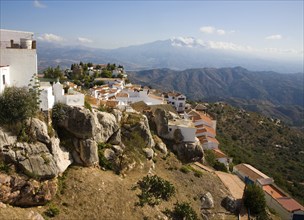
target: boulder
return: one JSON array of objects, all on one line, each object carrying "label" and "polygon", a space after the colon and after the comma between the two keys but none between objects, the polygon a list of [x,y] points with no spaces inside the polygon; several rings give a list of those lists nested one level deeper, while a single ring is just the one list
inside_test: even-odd
[{"label": "boulder", "polygon": [[111,149],[108,148],[104,150],[104,157],[109,161],[114,160],[116,156],[115,152]]},{"label": "boulder", "polygon": [[173,145],[173,149],[177,154],[178,158],[185,161],[198,161],[202,159],[204,155],[204,152],[202,147],[199,141],[198,141],[191,143],[187,143],[183,142],[176,144]]},{"label": "boulder", "polygon": [[60,173],[63,173],[68,167],[70,165],[73,163],[72,155],[64,148],[61,146],[60,145],[60,141],[58,138],[52,137],[51,140],[50,150],[53,156],[53,158],[55,162]]},{"label": "boulder", "polygon": [[111,137],[107,140],[107,143],[109,143],[113,145],[120,145],[121,143],[121,131],[119,128],[117,131],[113,133]]},{"label": "boulder", "polygon": [[57,191],[57,179],[48,180],[40,182],[32,179],[28,179],[27,177],[14,175],[10,176],[6,174],[0,173],[0,201],[12,205],[25,207],[41,205],[44,205],[52,199],[55,195]]},{"label": "boulder", "polygon": [[224,208],[228,211],[229,211],[233,213],[237,210],[238,206],[237,200],[231,196],[226,196],[222,201],[222,203],[221,203]]},{"label": "boulder", "polygon": [[27,219],[32,220],[44,220],[43,216],[37,212],[36,212],[32,210],[32,211],[29,212],[27,218]]},{"label": "boulder", "polygon": [[152,120],[155,124],[157,133],[157,135],[161,137],[166,138],[169,133],[168,122],[168,116],[165,110],[159,108],[155,110],[153,115]]},{"label": "boulder", "polygon": [[30,118],[27,122],[28,126],[29,125],[31,124],[31,128],[34,134],[34,135],[38,141],[48,145],[51,141],[49,136],[48,133],[48,129],[46,123],[36,118],[33,118],[31,121]]},{"label": "boulder", "polygon": [[210,192],[206,192],[208,193],[203,194],[200,199],[201,201],[201,209],[210,209],[214,208],[214,201],[212,196]]},{"label": "boulder", "polygon": [[156,135],[153,136],[155,143],[155,148],[160,151],[164,154],[166,155],[168,151],[166,146],[160,138]]},{"label": "boulder", "polygon": [[[99,123],[97,126],[96,132],[93,137],[98,142],[107,142],[110,137],[116,132],[119,130],[119,124],[116,119],[114,115],[106,112],[97,112],[96,115],[97,118]],[[119,133],[117,134],[118,136],[119,134]],[[119,136],[118,137],[115,138],[119,138]],[[119,141],[119,139],[116,140]]]},{"label": "boulder", "polygon": [[2,147],[7,145],[11,145],[17,141],[17,137],[10,134],[9,132],[5,131],[4,130],[4,129],[0,127],[0,152],[2,148]]},{"label": "boulder", "polygon": [[58,168],[53,156],[49,151],[45,144],[38,142],[34,144],[24,143],[19,143],[19,142],[13,145],[4,146],[0,153],[3,157],[5,163],[13,163],[26,174],[32,177],[43,179],[49,179],[57,176],[60,172],[59,168]]},{"label": "boulder", "polygon": [[76,137],[82,139],[84,139],[93,138],[96,133],[98,124],[99,124],[97,119],[89,110],[85,108],[66,106],[64,106],[62,113],[65,116],[61,116],[60,120],[57,120],[53,115],[53,120],[58,128],[59,127],[60,127],[65,129],[71,133]]},{"label": "boulder", "polygon": [[86,166],[90,166],[98,164],[99,160],[98,155],[98,150],[97,143],[94,141],[90,139],[85,140],[79,141],[79,155],[83,165]]},{"label": "boulder", "polygon": [[147,159],[153,159],[154,153],[153,149],[151,148],[144,148],[143,151],[145,152]]}]

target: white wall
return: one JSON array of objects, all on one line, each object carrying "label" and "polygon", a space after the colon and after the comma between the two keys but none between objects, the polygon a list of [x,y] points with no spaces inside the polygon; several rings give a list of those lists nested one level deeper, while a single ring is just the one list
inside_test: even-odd
[{"label": "white wall", "polygon": [[64,97],[65,101],[64,103],[70,106],[83,106],[84,104],[84,94],[80,93],[72,95],[65,95]]},{"label": "white wall", "polygon": [[32,77],[36,72],[37,74],[37,57],[36,50],[32,49],[9,49],[1,48],[0,53],[0,66],[4,66],[9,65],[10,67],[10,85],[12,86],[16,86],[20,87],[24,86],[28,86]]},{"label": "white wall", "polygon": [[[10,67],[8,66],[3,66],[5,67],[0,67],[0,93],[2,93],[4,91],[5,87],[10,85]],[[5,82],[3,80],[4,78]]]},{"label": "white wall", "polygon": [[279,215],[282,219],[287,220],[291,220],[292,218],[292,214],[289,212],[279,203],[266,192],[264,190],[265,198],[267,206],[275,210]]},{"label": "white wall", "polygon": [[196,137],[195,132],[196,132],[196,128],[181,126],[183,125],[176,125],[168,124],[169,133],[169,137],[173,139],[174,138],[174,134],[175,130],[180,129],[182,134],[184,138],[183,141],[186,142],[195,142]]},{"label": "white wall", "polygon": [[42,90],[40,96],[40,101],[41,101],[40,105],[40,109],[42,109],[44,111],[51,109],[53,107],[55,100],[55,99],[52,93],[52,88],[50,85],[49,87],[45,87],[41,88]]}]

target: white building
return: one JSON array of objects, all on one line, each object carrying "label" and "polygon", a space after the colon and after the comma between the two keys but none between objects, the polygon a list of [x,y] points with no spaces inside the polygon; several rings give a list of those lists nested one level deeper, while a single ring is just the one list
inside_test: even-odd
[{"label": "white building", "polygon": [[125,105],[129,105],[129,104],[138,102],[142,101],[146,103],[148,105],[155,105],[164,104],[165,101],[164,101],[163,97],[158,96],[151,93],[150,93],[149,89],[139,89],[141,90],[135,89],[123,89],[121,92],[116,95],[116,100],[119,101]]},{"label": "white building", "polygon": [[1,94],[4,90],[6,86],[10,86],[10,67],[8,66],[0,66],[0,92]]},{"label": "white building", "polygon": [[53,91],[55,99],[55,103],[61,103],[72,106],[83,106],[84,104],[84,94],[78,92],[73,90],[74,89],[69,89],[67,94],[64,93],[63,85],[58,82],[57,83],[53,85]]},{"label": "white building", "polygon": [[170,120],[168,123],[169,135],[168,135],[170,139],[175,139],[174,134],[177,129],[179,129],[180,130],[183,137],[183,141],[186,142],[195,142],[196,140],[196,129],[194,125],[190,120],[180,119],[173,119],[175,120]]},{"label": "white building", "polygon": [[40,81],[40,87],[41,91],[39,99],[40,99],[40,110],[45,111],[46,111],[52,108],[54,104],[55,100],[55,98],[53,94],[53,90],[51,85],[49,84],[51,83],[41,83]]},{"label": "white building", "polygon": [[[0,93],[4,90],[5,85],[16,86],[20,87],[24,86],[28,86],[33,75],[37,73],[37,62],[36,43],[33,39],[33,33],[29,32],[17,31],[0,29],[0,55],[1,77],[1,82]],[[2,68],[10,66],[8,68]]]},{"label": "white building", "polygon": [[183,113],[185,111],[186,97],[185,95],[178,93],[170,92],[165,95],[165,99],[167,100],[168,104],[170,104],[175,108],[178,113]]}]

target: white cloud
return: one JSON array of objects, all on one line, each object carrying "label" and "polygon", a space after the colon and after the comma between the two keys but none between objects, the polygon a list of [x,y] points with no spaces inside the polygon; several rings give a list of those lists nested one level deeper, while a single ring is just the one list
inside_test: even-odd
[{"label": "white cloud", "polygon": [[40,36],[36,38],[42,41],[53,42],[61,42],[65,40],[61,37],[59,36],[58,35],[45,33],[46,34],[44,34],[41,36]]},{"label": "white cloud", "polygon": [[211,34],[215,31],[215,28],[211,26],[204,26],[200,28],[200,31],[204,33]]},{"label": "white cloud", "polygon": [[274,35],[271,35],[266,37],[265,39],[268,40],[278,40],[282,39],[282,35],[278,34]]},{"label": "white cloud", "polygon": [[217,34],[221,35],[225,35],[226,33],[226,31],[221,29],[217,29],[219,30],[216,30]]},{"label": "white cloud", "polygon": [[222,29],[217,29],[216,27],[210,26],[204,26],[200,28],[200,32],[207,34],[215,34],[222,35],[231,34],[235,32],[234,30],[229,31]]},{"label": "white cloud", "polygon": [[33,7],[40,8],[46,8],[47,6],[39,1],[40,0],[34,0],[33,5],[35,6]]},{"label": "white cloud", "polygon": [[77,40],[82,43],[92,43],[93,41],[91,39],[80,37],[78,37]]}]

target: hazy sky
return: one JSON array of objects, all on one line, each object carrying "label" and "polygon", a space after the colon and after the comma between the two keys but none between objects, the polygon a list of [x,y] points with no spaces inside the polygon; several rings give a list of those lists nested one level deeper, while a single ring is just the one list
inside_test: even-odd
[{"label": "hazy sky", "polygon": [[271,51],[275,53],[283,53],[298,56],[303,56],[303,0],[298,1],[179,1],[83,1],[25,0],[18,1],[12,0],[0,0],[1,4],[1,28],[6,29],[29,31],[34,32],[38,40],[53,41],[63,44],[80,44],[92,47],[113,48],[167,39],[174,37],[193,37],[225,47],[233,46],[258,51]]}]

